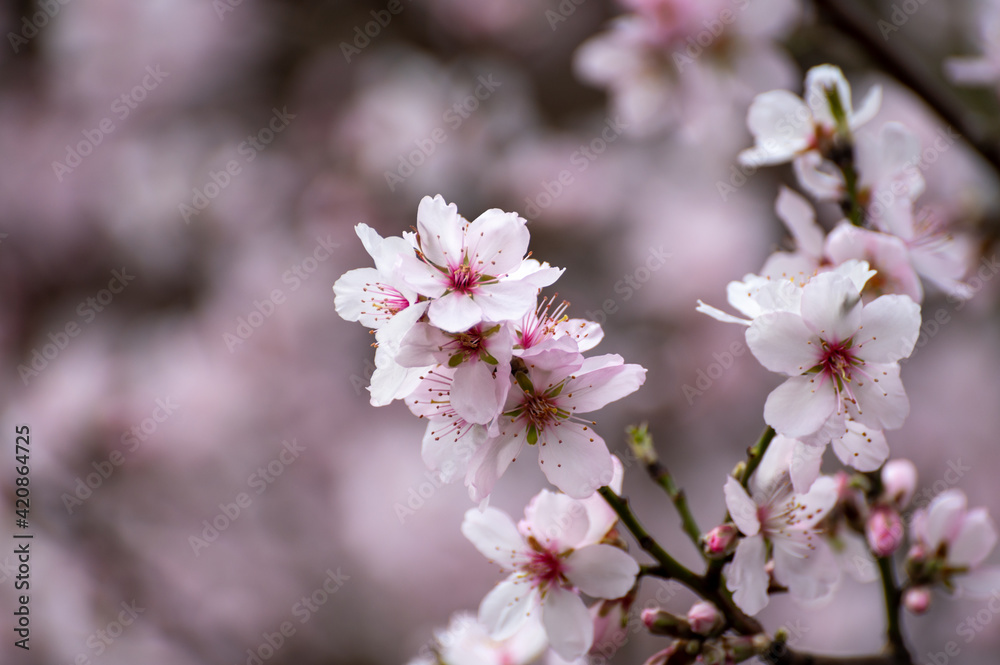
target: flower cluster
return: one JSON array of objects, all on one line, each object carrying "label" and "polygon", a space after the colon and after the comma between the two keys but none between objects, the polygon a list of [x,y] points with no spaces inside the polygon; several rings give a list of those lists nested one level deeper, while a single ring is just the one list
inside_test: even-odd
[{"label": "flower cluster", "polygon": [[563,271],[527,257],[529,232],[522,216],[492,208],[470,222],[460,216],[455,205],[438,196],[423,198],[418,207],[416,232],[384,239],[363,223],[356,230],[376,266],[348,271],[334,285],[336,311],[343,317],[374,329],[377,347],[370,389],[372,405],[380,406],[402,398],[414,414],[428,421],[421,454],[426,464],[449,481],[463,475],[473,500],[484,500],[526,444],[538,448],[541,468],[550,481],[569,496],[584,499],[612,478],[612,458],[604,441],[593,429],[594,423],[581,417],[637,390],[645,380],[645,370],[613,354],[584,357],[604,336],[599,324],[566,316],[566,304],[539,297],[539,290],[556,282]]}]

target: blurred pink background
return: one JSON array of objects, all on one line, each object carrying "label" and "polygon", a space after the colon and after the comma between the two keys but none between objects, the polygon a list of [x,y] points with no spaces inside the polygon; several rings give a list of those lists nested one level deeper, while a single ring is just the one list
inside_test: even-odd
[{"label": "blurred pink background", "polygon": [[[0,199],[0,345],[5,543],[12,542],[14,425],[31,427],[31,651],[14,649],[6,610],[0,661],[32,664],[232,664],[361,665],[406,663],[457,610],[474,610],[499,575],[458,532],[463,513],[472,505],[462,484],[437,487],[419,459],[422,426],[401,403],[377,410],[366,399],[374,341],[364,329],[335,315],[331,285],[344,271],[371,264],[352,228],[361,221],[390,236],[411,227],[420,197],[440,193],[470,219],[493,206],[529,217],[534,257],[568,269],[556,289],[575,315],[605,320],[606,337],[600,348],[650,368],[644,389],[598,414],[598,429],[620,455],[626,424],[649,420],[662,456],[687,490],[703,530],[723,516],[722,481],[761,430],[763,399],[778,382],[748,354],[725,355],[742,331],[695,313],[696,298],[723,306],[725,283],[756,270],[785,239],[772,207],[779,182],[793,183],[790,168],[767,169],[740,180],[734,157],[752,142],[743,119],[754,93],[780,86],[799,92],[804,68],[828,60],[843,67],[859,95],[877,82],[886,88],[883,109],[870,127],[900,119],[931,142],[942,122],[801,3],[760,0],[742,18],[733,61],[701,59],[666,91],[617,70],[609,85],[574,52],[629,7],[596,0],[398,0],[394,3],[233,0],[50,0],[0,5]],[[999,516],[1000,280],[986,280],[971,301],[959,307],[932,290],[924,305],[925,320],[944,309],[950,322],[928,333],[902,371],[913,410],[904,428],[888,435],[893,454],[915,460],[926,495],[955,486]],[[875,652],[882,644],[880,589],[847,582],[830,605],[806,612],[781,597],[762,614],[768,628],[789,625],[795,647],[839,653]],[[974,234],[980,256],[995,258],[998,202],[996,174],[958,144],[928,168],[922,204],[936,206],[960,229]],[[892,38],[916,44],[935,72],[947,56],[979,54],[978,16],[990,7],[967,0],[923,5]],[[936,595],[930,614],[904,622],[918,660],[956,641],[963,665],[996,663],[1000,619],[967,643],[956,627],[985,604]],[[633,463],[624,484],[645,524],[685,563],[698,563],[665,499]],[[528,456],[502,479],[492,503],[517,515],[545,480]],[[5,609],[15,607],[12,545],[0,553],[0,596]],[[640,663],[664,642],[635,633],[617,662]],[[968,103],[996,115],[996,97],[989,88],[964,90]],[[676,49],[701,30],[700,14],[671,37]],[[658,270],[644,268],[653,249],[670,255]],[[685,612],[693,596],[681,591],[666,604]],[[869,3],[873,16],[890,16],[891,2]],[[820,208],[829,229],[837,211]],[[718,184],[740,182],[725,198]]]}]

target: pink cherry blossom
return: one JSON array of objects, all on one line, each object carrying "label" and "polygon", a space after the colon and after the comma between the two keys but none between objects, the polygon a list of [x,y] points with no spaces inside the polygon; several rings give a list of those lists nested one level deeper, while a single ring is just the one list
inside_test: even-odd
[{"label": "pink cherry blossom", "polygon": [[481,500],[490,494],[496,481],[520,453],[525,442],[538,448],[540,465],[548,480],[570,496],[583,499],[612,478],[612,461],[605,442],[593,429],[594,422],[581,418],[580,414],[591,412],[632,393],[644,383],[646,370],[638,365],[626,364],[620,356],[612,354],[583,359],[578,353],[572,360],[561,350],[553,349],[535,355],[515,371],[516,383],[511,389],[501,415],[498,419],[499,433],[488,440],[479,450],[470,465],[466,482],[473,500]]},{"label": "pink cherry blossom", "polygon": [[386,324],[397,314],[417,301],[417,294],[403,279],[399,271],[402,257],[415,255],[411,243],[400,237],[382,238],[376,231],[364,224],[358,224],[355,229],[366,250],[375,262],[375,268],[362,268],[349,271],[339,278],[333,287],[335,295],[335,307],[338,314],[347,321],[357,321],[370,328],[379,328]]},{"label": "pink cherry blossom", "polygon": [[506,513],[495,508],[468,510],[461,531],[484,556],[500,565],[509,575],[483,599],[479,612],[480,621],[489,629],[494,639],[502,640],[512,635],[534,616],[539,616],[554,651],[567,660],[580,658],[593,644],[594,626],[586,607],[579,596],[580,591],[595,598],[615,599],[626,595],[635,583],[640,568],[633,558],[617,547],[588,541],[590,530],[588,512],[584,505],[568,496],[543,490],[526,506],[524,519],[516,525]]},{"label": "pink cherry blossom", "polygon": [[510,276],[521,269],[529,240],[526,221],[515,213],[507,213],[497,209],[488,210],[470,223],[459,215],[455,204],[447,204],[439,194],[435,198],[424,197],[419,204],[417,218],[419,258],[412,256],[404,257],[401,268],[405,279],[415,291],[432,300],[427,313],[431,324],[447,332],[460,333],[484,320],[501,321],[519,319],[534,306],[538,287],[552,284],[559,275],[558,271],[548,271],[544,280],[539,274],[528,280],[527,275]]},{"label": "pink cherry blossom", "polygon": [[435,665],[440,662],[450,665],[527,665],[537,659],[548,646],[544,629],[538,621],[528,621],[516,632],[504,640],[495,640],[473,614],[468,612],[458,612],[452,616],[447,628],[435,632],[434,642],[430,649],[435,655],[413,660],[409,665]]},{"label": "pink cherry blossom", "polygon": [[808,436],[818,431],[834,415],[843,415],[874,429],[894,429],[901,425],[909,410],[908,400],[899,377],[898,360],[909,356],[916,341],[920,323],[919,306],[906,296],[885,295],[863,306],[859,289],[850,279],[833,272],[816,275],[802,290],[800,312],[770,312],[754,319],[747,332],[748,346],[761,364],[790,378],[770,394],[765,404],[765,421],[780,433],[793,438]]}]

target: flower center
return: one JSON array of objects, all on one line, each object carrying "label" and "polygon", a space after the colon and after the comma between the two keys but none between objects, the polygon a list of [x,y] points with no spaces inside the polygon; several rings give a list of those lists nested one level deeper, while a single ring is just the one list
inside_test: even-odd
[{"label": "flower center", "polygon": [[535,587],[547,587],[554,583],[559,583],[563,576],[564,568],[562,559],[553,551],[540,547],[530,554],[530,559],[525,565],[525,571]]},{"label": "flower center", "polygon": [[464,263],[458,267],[451,270],[450,275],[450,288],[453,290],[463,294],[470,294],[479,281],[479,275],[468,265]]}]

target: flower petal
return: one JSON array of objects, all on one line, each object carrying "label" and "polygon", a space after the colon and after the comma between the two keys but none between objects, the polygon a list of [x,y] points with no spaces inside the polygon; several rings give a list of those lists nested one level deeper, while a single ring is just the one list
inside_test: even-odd
[{"label": "flower petal", "polygon": [[588,497],[600,487],[605,485],[613,475],[611,456],[603,439],[588,426],[566,420],[555,426],[546,427],[538,442],[540,467],[548,480],[569,496],[580,499]]},{"label": "flower petal", "polygon": [[737,606],[749,615],[755,615],[768,604],[768,595],[769,577],[765,569],[766,557],[766,546],[763,536],[757,535],[742,540],[737,547],[734,557],[727,574],[727,588],[733,592],[733,599]]},{"label": "flower petal", "polygon": [[921,321],[920,306],[909,297],[904,295],[883,295],[863,307],[861,314],[861,326],[854,339],[857,355],[867,362],[884,363],[892,363],[909,356],[919,335]]},{"label": "flower petal", "polygon": [[757,95],[748,110],[747,125],[755,140],[755,147],[740,154],[740,164],[757,166],[780,164],[788,161],[795,155],[809,148],[813,135],[812,115],[805,103],[793,93],[783,90],[774,90]]},{"label": "flower petal", "polygon": [[979,565],[990,553],[996,544],[998,538],[996,528],[991,518],[985,508],[977,508],[967,512],[960,528],[952,541],[948,550],[948,563],[957,566],[966,566],[973,568]]},{"label": "flower petal", "polygon": [[793,376],[799,375],[819,363],[821,350],[820,341],[806,325],[802,317],[795,313],[783,311],[765,313],[754,319],[746,334],[747,344],[753,354],[763,366],[771,371]]},{"label": "flower petal", "polygon": [[510,424],[510,419],[502,418],[499,435],[490,439],[479,448],[470,462],[465,482],[469,489],[472,501],[481,501],[490,494],[497,480],[502,476],[506,469],[516,458],[520,452],[525,440],[523,431]]},{"label": "flower petal", "polygon": [[926,527],[927,544],[931,551],[935,550],[944,542],[950,543],[958,533],[966,510],[967,501],[965,495],[959,490],[945,490],[933,500],[928,508]]},{"label": "flower petal", "polygon": [[493,507],[488,507],[483,510],[472,508],[466,512],[461,528],[463,535],[489,560],[495,562],[507,571],[513,570],[518,563],[526,558],[528,547],[511,517],[505,512]]},{"label": "flower petal", "polygon": [[530,582],[514,574],[501,582],[483,598],[479,608],[479,621],[487,628],[493,640],[501,640],[509,638],[528,622],[532,611],[537,611],[539,600],[537,590],[532,588]]},{"label": "flower petal", "polygon": [[805,375],[790,378],[770,393],[765,403],[764,420],[778,432],[792,438],[801,438],[809,435],[821,428],[837,408],[836,395],[830,382],[817,375]]},{"label": "flower petal", "polygon": [[542,620],[552,648],[558,655],[567,660],[573,660],[581,657],[591,648],[593,641],[593,623],[587,608],[577,594],[559,587],[550,587],[542,602]]},{"label": "flower petal", "polygon": [[532,536],[548,549],[554,549],[561,552],[574,548],[581,542],[589,528],[589,520],[586,509],[581,502],[566,495],[547,490],[543,490],[533,498],[525,509],[525,517],[518,525],[518,529],[524,537]]},{"label": "flower petal", "polygon": [[528,248],[530,234],[525,224],[525,220],[516,213],[503,211],[498,209],[491,209],[484,212],[471,222],[466,233],[466,240],[469,264],[475,271],[495,276],[504,275],[518,268]]},{"label": "flower petal", "polygon": [[519,320],[535,307],[538,288],[527,280],[521,281],[506,280],[498,283],[480,286],[472,298],[482,311],[482,317],[487,320],[496,321]]},{"label": "flower petal", "polygon": [[775,209],[778,216],[784,223],[792,235],[799,251],[811,257],[822,257],[825,232],[816,222],[814,209],[805,198],[787,187],[782,186],[775,204]]},{"label": "flower petal", "polygon": [[447,332],[458,333],[463,332],[483,320],[484,316],[481,308],[473,299],[467,295],[454,291],[443,296],[431,302],[428,311],[428,316],[432,324]]},{"label": "flower petal", "polygon": [[871,428],[852,420],[846,420],[843,434],[831,441],[835,453],[842,463],[862,472],[869,472],[874,471],[881,467],[888,457],[890,452],[885,436],[881,429]]},{"label": "flower petal", "polygon": [[802,320],[809,329],[825,341],[833,343],[845,342],[857,333],[862,322],[861,317],[862,307],[861,294],[850,279],[832,272],[827,272],[816,276],[803,287],[801,306]]},{"label": "flower petal", "polygon": [[726,505],[732,519],[743,534],[747,536],[754,536],[760,531],[760,525],[758,514],[758,507],[737,479],[728,476],[724,488]]},{"label": "flower petal", "polygon": [[446,203],[441,195],[437,195],[433,198],[426,196],[419,202],[417,214],[417,225],[422,251],[428,260],[441,267],[456,267],[462,263],[464,257],[463,250],[465,220],[458,214],[456,205]]},{"label": "flower petal", "polygon": [[588,596],[612,600],[625,596],[634,585],[639,571],[639,565],[630,555],[620,548],[604,544],[587,545],[576,550],[566,558],[566,578]]},{"label": "flower petal", "polygon": [[775,540],[774,553],[775,577],[778,582],[788,587],[790,594],[796,599],[803,602],[812,602],[822,600],[831,594],[840,578],[840,567],[826,543],[817,534],[812,541],[813,549],[809,549],[804,556],[799,556],[798,549],[787,549],[781,546],[783,540]]},{"label": "flower petal", "polygon": [[862,368],[871,378],[859,376],[857,371],[852,373],[851,388],[857,403],[847,402],[848,412],[853,419],[874,429],[897,429],[902,425],[909,412],[909,402],[900,378],[900,367],[894,363],[888,364],[866,363]]}]

